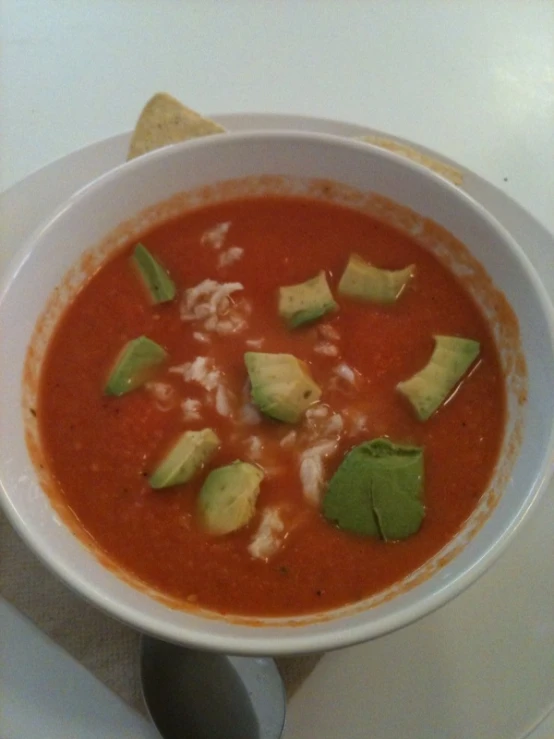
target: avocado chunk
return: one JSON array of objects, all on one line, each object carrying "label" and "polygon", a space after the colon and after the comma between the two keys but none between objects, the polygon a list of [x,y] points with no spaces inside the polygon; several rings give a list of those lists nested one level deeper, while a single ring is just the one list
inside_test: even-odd
[{"label": "avocado chunk", "polygon": [[237,460],[231,464],[211,471],[203,484],[198,501],[199,512],[205,527],[211,534],[222,535],[238,530],[247,524],[254,515],[256,503],[264,473],[261,469],[251,464]]},{"label": "avocado chunk", "polygon": [[105,387],[105,395],[120,396],[137,388],[146,382],[152,374],[153,369],[165,361],[167,357],[166,351],[158,344],[144,335],[128,342],[123,348],[116,359]]},{"label": "avocado chunk", "polygon": [[397,300],[413,275],[415,270],[415,265],[410,265],[403,269],[397,270],[388,270],[377,268],[356,254],[351,254],[347,265],[338,285],[339,294],[348,296],[359,300],[384,304],[392,303]]},{"label": "avocado chunk", "polygon": [[325,272],[322,270],[314,277],[302,283],[279,288],[279,303],[278,308],[280,316],[284,319],[289,328],[295,328],[306,323],[311,322],[336,309],[337,305],[333,297],[327,282]]},{"label": "avocado chunk", "polygon": [[206,463],[220,445],[220,440],[211,428],[206,428],[199,431],[186,431],[181,435],[149,478],[150,486],[155,489],[160,489],[188,482]]},{"label": "avocado chunk", "polygon": [[263,413],[275,419],[290,423],[297,423],[309,406],[318,401],[321,396],[321,390],[312,378],[306,364],[292,355],[288,354],[278,354],[247,352],[244,357],[252,388],[252,397],[253,401]]},{"label": "avocado chunk", "polygon": [[435,340],[435,348],[427,365],[409,379],[397,384],[397,390],[405,396],[412,405],[419,419],[423,421],[427,420],[449,396],[463,376],[479,355],[481,345],[475,340],[457,337],[436,335]]},{"label": "avocado chunk", "polygon": [[143,244],[139,243],[135,248],[132,259],[154,303],[160,303],[172,301],[176,293],[176,288],[174,283],[167,272],[163,267],[154,257]]},{"label": "avocado chunk", "polygon": [[420,528],[424,515],[424,507],[422,502],[423,482],[423,450],[419,447],[395,444],[384,437],[360,444],[348,453],[331,480],[323,501],[323,515],[340,528],[357,534],[382,538],[386,541],[404,539],[416,533]]}]

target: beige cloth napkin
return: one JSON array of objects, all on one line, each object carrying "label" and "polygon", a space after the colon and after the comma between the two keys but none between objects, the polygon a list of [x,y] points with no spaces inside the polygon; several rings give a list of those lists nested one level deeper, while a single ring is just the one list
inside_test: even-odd
[{"label": "beige cloth napkin", "polygon": [[[139,655],[139,633],[111,618],[87,603],[62,583],[57,577],[50,573],[20,539],[0,510],[0,593],[19,610],[35,622],[37,626],[125,701],[137,710],[144,712],[140,686]],[[321,655],[278,659],[278,663],[290,698],[315,667]]]}]

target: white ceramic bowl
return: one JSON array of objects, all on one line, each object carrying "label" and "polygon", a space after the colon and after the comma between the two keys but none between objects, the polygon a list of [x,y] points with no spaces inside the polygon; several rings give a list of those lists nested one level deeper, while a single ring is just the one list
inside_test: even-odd
[{"label": "white ceramic bowl", "polygon": [[[207,649],[246,654],[281,654],[328,650],[373,638],[412,622],[454,597],[485,571],[505,547],[539,495],[553,466],[554,368],[554,325],[552,309],[545,291],[521,249],[492,217],[459,189],[425,169],[394,154],[360,143],[326,135],[276,132],[217,136],[163,149],[116,168],[77,193],[32,236],[9,267],[0,292],[0,375],[3,384],[0,399],[0,500],[10,520],[28,545],[70,586],[105,611],[143,631],[169,640]],[[22,376],[28,343],[49,296],[84,250],[99,243],[108,233],[137,213],[182,191],[189,191],[221,181],[265,174],[283,174],[297,188],[303,178],[327,178],[365,193],[377,192],[439,223],[467,246],[511,304],[521,327],[521,344],[502,351],[508,378],[509,416],[501,463],[481,506],[453,543],[420,571],[391,590],[385,598],[379,597],[320,616],[291,619],[268,619],[255,626],[240,619],[200,615],[173,609],[115,575],[63,524],[41,487],[27,450],[22,409]],[[491,319],[500,342],[503,327],[494,312],[494,295],[475,294]],[[522,376],[515,360],[523,353],[527,364],[527,381]],[[527,382],[527,402],[522,406],[518,397]],[[493,507],[494,490],[500,495]]]}]

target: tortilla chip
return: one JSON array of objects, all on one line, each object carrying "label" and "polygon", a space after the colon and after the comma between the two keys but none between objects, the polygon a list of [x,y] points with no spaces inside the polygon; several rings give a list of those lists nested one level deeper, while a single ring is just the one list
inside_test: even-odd
[{"label": "tortilla chip", "polygon": [[157,93],[148,102],[143,109],[137,123],[131,139],[127,161],[161,147],[199,137],[226,132],[223,128],[214,122],[201,116],[197,113],[183,105],[177,100],[167,93]]},{"label": "tortilla chip", "polygon": [[463,185],[463,175],[460,171],[449,165],[434,159],[414,148],[393,140],[374,135],[360,136],[358,139],[399,154],[419,164],[428,168],[457,186]]}]

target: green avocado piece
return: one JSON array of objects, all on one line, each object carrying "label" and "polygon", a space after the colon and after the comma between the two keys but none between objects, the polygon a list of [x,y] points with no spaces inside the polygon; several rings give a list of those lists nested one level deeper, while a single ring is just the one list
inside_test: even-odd
[{"label": "green avocado piece", "polygon": [[424,507],[422,502],[423,476],[423,450],[419,447],[396,444],[383,437],[356,446],[345,458],[332,478],[323,501],[323,515],[340,528],[357,534],[379,537],[386,541],[404,539],[418,531],[424,516]]},{"label": "green avocado piece", "polygon": [[158,344],[144,335],[128,342],[119,353],[111,371],[104,391],[106,395],[120,396],[133,390],[145,383],[149,378],[154,368],[166,360],[167,352]]},{"label": "green avocado piece", "polygon": [[397,390],[409,400],[416,412],[419,419],[423,421],[429,418],[449,396],[463,376],[479,355],[481,345],[475,340],[457,337],[436,335],[435,340],[435,348],[427,365],[409,379],[397,384]]},{"label": "green avocado piece", "polygon": [[188,482],[201,467],[205,464],[220,445],[220,440],[211,428],[207,428],[199,431],[186,431],[181,435],[149,478],[150,486],[155,489],[160,489]]},{"label": "green avocado piece", "polygon": [[264,473],[261,469],[251,464],[237,460],[231,464],[211,471],[203,484],[199,497],[198,504],[200,515],[207,530],[211,533],[217,535],[223,535],[239,529],[246,525],[254,515],[256,503]]},{"label": "green avocado piece", "polygon": [[253,401],[263,413],[275,419],[290,423],[297,423],[309,406],[318,401],[321,396],[321,390],[312,378],[306,364],[292,355],[251,352],[246,352],[244,357],[252,388],[252,397]]},{"label": "green avocado piece", "polygon": [[415,266],[410,265],[400,270],[388,270],[377,268],[356,254],[351,254],[347,265],[338,285],[339,294],[365,301],[386,304],[395,302],[414,274]]},{"label": "green avocado piece", "polygon": [[167,272],[157,260],[153,256],[143,244],[139,243],[135,248],[132,259],[144,283],[147,288],[154,303],[170,302],[175,297],[176,291],[175,284],[169,276]]},{"label": "green avocado piece", "polygon": [[303,324],[314,321],[331,311],[336,309],[337,305],[329,288],[325,273],[323,269],[314,277],[302,283],[279,288],[279,303],[278,308],[280,316],[284,319],[289,328],[295,328]]}]

